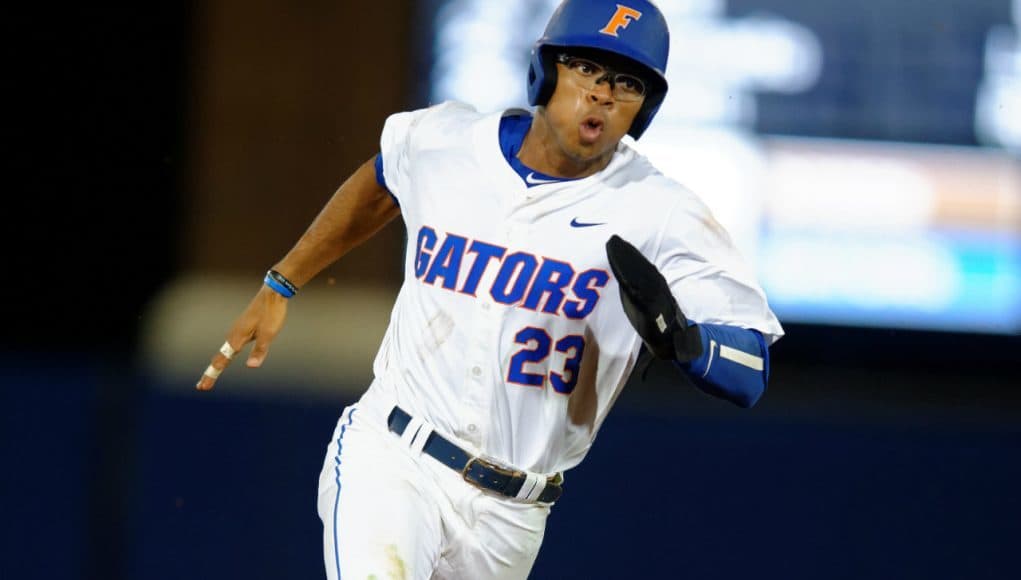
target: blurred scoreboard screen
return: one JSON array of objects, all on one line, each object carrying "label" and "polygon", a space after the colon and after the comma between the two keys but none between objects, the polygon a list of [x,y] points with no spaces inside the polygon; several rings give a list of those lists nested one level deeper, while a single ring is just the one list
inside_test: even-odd
[{"label": "blurred scoreboard screen", "polygon": [[[784,322],[871,326],[1008,334],[1021,333],[1021,0],[690,0],[658,1],[671,26],[670,91],[649,131],[634,146],[650,157],[662,171],[699,193],[757,270],[774,309]],[[430,73],[423,97],[432,103],[454,98],[488,111],[526,105],[525,82],[531,45],[540,35],[558,0],[522,0],[507,3],[484,0],[427,1],[425,17],[434,25],[424,39]]]}]

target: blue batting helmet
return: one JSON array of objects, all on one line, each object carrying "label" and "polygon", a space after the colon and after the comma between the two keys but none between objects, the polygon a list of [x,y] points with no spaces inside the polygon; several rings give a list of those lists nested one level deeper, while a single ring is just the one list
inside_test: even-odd
[{"label": "blue batting helmet", "polygon": [[645,69],[648,86],[645,100],[628,133],[636,139],[644,132],[662,103],[667,91],[667,82],[664,75],[669,51],[669,32],[665,18],[658,8],[649,0],[564,0],[553,14],[543,35],[533,47],[528,82],[528,102],[534,106],[546,105],[553,93],[557,82],[557,70],[553,57],[557,48],[582,48],[603,51],[624,57]]}]

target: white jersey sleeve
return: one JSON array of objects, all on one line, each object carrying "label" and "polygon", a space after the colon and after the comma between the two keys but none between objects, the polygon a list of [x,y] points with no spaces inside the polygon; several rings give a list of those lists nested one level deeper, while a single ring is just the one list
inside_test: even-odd
[{"label": "white jersey sleeve", "polygon": [[428,108],[393,114],[385,122],[380,139],[380,152],[383,162],[383,174],[386,184],[392,195],[404,206],[405,198],[410,189],[408,181],[412,171],[412,160],[423,147],[434,148],[440,145],[436,139],[443,134],[442,127],[436,127],[457,118],[448,114],[458,108],[469,114],[476,112],[468,105],[451,101],[447,101]]},{"label": "white jersey sleeve", "polygon": [[764,291],[757,282],[753,271],[735,246],[726,230],[713,216],[710,210],[697,196],[682,188],[683,193],[667,215],[655,261],[667,280],[682,310],[691,322],[721,324],[756,330],[762,333],[770,345],[783,335],[783,329],[768,304]]}]

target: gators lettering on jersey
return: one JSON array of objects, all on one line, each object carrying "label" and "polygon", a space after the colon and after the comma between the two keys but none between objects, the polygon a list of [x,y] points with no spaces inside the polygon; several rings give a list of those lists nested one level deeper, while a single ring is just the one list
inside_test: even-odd
[{"label": "gators lettering on jersey", "polygon": [[448,233],[440,243],[435,229],[424,225],[419,232],[415,258],[415,275],[428,284],[439,284],[445,289],[475,296],[484,272],[491,270],[493,283],[486,291],[498,303],[576,319],[584,318],[593,310],[599,298],[598,289],[606,286],[610,276],[605,269],[591,269],[579,272],[570,263],[546,257],[538,257],[528,252],[515,251],[479,240],[474,240]]}]

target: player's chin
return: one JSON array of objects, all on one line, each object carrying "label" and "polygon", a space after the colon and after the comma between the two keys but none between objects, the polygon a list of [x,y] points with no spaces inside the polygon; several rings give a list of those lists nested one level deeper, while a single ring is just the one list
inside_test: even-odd
[{"label": "player's chin", "polygon": [[579,139],[573,145],[571,153],[573,158],[578,162],[587,163],[593,162],[605,157],[606,153],[613,148],[614,144],[610,144],[601,139],[592,142]]}]

